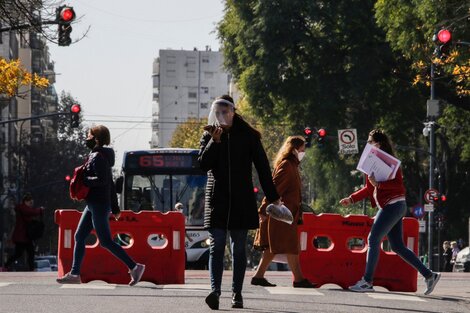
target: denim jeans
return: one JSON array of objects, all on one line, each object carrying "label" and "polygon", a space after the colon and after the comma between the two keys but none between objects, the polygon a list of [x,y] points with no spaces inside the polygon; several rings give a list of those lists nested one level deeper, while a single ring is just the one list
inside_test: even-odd
[{"label": "denim jeans", "polygon": [[[211,290],[220,294],[221,290],[221,284],[224,267],[224,255],[226,242],[227,230],[223,229],[214,228],[209,229],[210,245],[209,268],[211,280]],[[232,266],[233,270],[232,289],[233,292],[241,292],[242,290],[246,267],[247,260],[246,255],[246,249],[247,229],[241,229],[239,230],[230,230],[230,242],[232,254]]]},{"label": "denim jeans", "polygon": [[110,207],[103,206],[103,204],[91,203],[87,203],[85,210],[83,212],[76,231],[75,234],[75,241],[73,263],[71,273],[75,275],[79,275],[81,266],[85,252],[85,240],[92,230],[95,229],[97,237],[101,246],[105,248],[127,265],[128,269],[132,269],[137,265],[128,255],[123,248],[112,240],[109,222],[109,215],[111,211]]},{"label": "denim jeans", "polygon": [[403,234],[402,219],[405,215],[407,209],[405,201],[398,201],[398,202],[388,205],[378,211],[371,229],[368,239],[369,248],[367,254],[366,271],[365,269],[364,279],[368,282],[372,283],[374,274],[379,257],[381,240],[386,234],[392,250],[408,263],[419,271],[423,276],[427,278],[431,276],[432,272],[427,268],[424,265],[412,251],[406,247],[403,241]]}]

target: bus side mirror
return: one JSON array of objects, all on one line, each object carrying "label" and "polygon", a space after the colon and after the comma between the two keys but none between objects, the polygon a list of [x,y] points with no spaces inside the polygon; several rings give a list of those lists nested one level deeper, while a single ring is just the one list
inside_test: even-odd
[{"label": "bus side mirror", "polygon": [[123,189],[123,176],[120,176],[116,179],[115,184],[116,193],[121,194]]}]

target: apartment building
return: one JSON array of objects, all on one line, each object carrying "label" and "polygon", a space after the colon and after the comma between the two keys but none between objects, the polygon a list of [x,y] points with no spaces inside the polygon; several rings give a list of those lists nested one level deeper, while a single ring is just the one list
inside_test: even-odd
[{"label": "apartment building", "polygon": [[230,93],[231,75],[223,67],[223,54],[219,51],[213,51],[208,47],[202,51],[195,49],[191,51],[185,50],[160,50],[158,58],[154,60],[153,67],[153,110],[151,147],[167,147],[178,124],[185,122],[189,118],[204,118],[208,116],[211,104],[215,98],[221,95]]}]

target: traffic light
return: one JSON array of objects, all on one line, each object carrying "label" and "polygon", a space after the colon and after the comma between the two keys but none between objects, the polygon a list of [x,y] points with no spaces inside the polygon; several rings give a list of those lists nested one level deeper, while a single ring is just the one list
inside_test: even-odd
[{"label": "traffic light", "polygon": [[70,182],[71,178],[71,176],[70,175],[66,175],[65,177],[65,181]]},{"label": "traffic light", "polygon": [[58,24],[58,46],[69,46],[72,41],[70,37],[72,30],[71,23],[75,18],[75,13],[72,7],[64,5],[56,8],[56,21]]},{"label": "traffic light", "polygon": [[448,55],[450,50],[450,46],[452,45],[452,34],[450,30],[446,29],[442,29],[435,33],[433,37],[433,41],[435,42],[436,46],[435,54],[439,57],[444,57]]},{"label": "traffic light", "polygon": [[317,130],[317,142],[319,147],[323,146],[323,144],[326,139],[326,134],[327,134],[325,129],[321,128],[322,129]]},{"label": "traffic light", "polygon": [[306,148],[311,147],[311,142],[313,134],[313,132],[311,128],[309,127],[305,127],[304,130],[304,136],[306,143]]},{"label": "traffic light", "polygon": [[71,128],[78,128],[80,123],[80,118],[81,106],[78,104],[73,104],[70,109],[71,113],[71,121],[70,119],[71,124]]}]

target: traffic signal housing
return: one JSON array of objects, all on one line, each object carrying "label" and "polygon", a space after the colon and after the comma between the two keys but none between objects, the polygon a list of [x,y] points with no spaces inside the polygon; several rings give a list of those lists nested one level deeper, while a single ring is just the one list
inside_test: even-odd
[{"label": "traffic signal housing", "polygon": [[446,29],[442,29],[440,30],[434,34],[433,39],[436,45],[435,54],[439,57],[441,58],[446,56],[449,55],[451,44],[452,46],[452,34],[450,30]]},{"label": "traffic signal housing", "polygon": [[317,130],[317,142],[319,147],[323,146],[324,142],[326,139],[326,137],[327,133],[325,129],[321,128],[322,129]]},{"label": "traffic signal housing", "polygon": [[56,21],[58,24],[58,46],[69,46],[72,41],[70,37],[71,31],[72,33],[72,28],[71,24],[75,17],[76,16],[73,7],[64,5],[56,8]]},{"label": "traffic signal housing", "polygon": [[70,111],[71,115],[70,124],[71,128],[78,128],[80,123],[80,117],[81,107],[79,104],[75,104],[71,106]]},{"label": "traffic signal housing", "polygon": [[304,130],[304,136],[306,144],[306,148],[307,148],[311,147],[311,143],[313,134],[313,130],[309,127],[305,127]]}]

